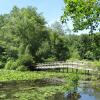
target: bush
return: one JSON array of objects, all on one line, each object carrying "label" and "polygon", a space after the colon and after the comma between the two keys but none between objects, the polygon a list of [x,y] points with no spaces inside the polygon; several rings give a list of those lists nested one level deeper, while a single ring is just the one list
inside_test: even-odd
[{"label": "bush", "polygon": [[97,68],[100,72],[100,61],[95,61],[92,63],[92,67]]},{"label": "bush", "polygon": [[11,68],[12,70],[16,70],[18,67],[19,66],[17,62],[16,61],[12,63]]},{"label": "bush", "polygon": [[56,61],[57,58],[55,57],[50,57],[44,60],[46,62],[52,62]]},{"label": "bush", "polygon": [[9,60],[9,62],[8,60],[5,66],[5,69],[11,70],[14,69],[13,66],[14,61],[13,60]]},{"label": "bush", "polygon": [[4,62],[0,61],[0,69],[3,68],[4,68],[5,64]]},{"label": "bush", "polygon": [[33,60],[31,55],[27,54],[25,55],[23,55],[16,60],[17,61],[11,60],[10,60],[6,63],[5,68],[5,69],[12,70],[27,71],[25,70],[31,69],[31,67],[33,64]]},{"label": "bush", "polygon": [[[31,66],[33,65],[33,59],[31,55],[27,54],[20,56],[19,59],[16,60],[16,65],[18,66],[16,70],[21,70],[22,71],[27,70],[31,70]],[[20,69],[20,67],[21,67],[21,68]],[[24,68],[25,68],[25,69],[24,70]]]},{"label": "bush", "polygon": [[32,66],[33,63],[33,59],[31,55],[27,54],[23,55],[18,59],[18,61],[19,65],[30,66]]},{"label": "bush", "polygon": [[95,57],[93,53],[94,52],[88,51],[85,53],[85,58],[89,60],[94,60],[95,58]]},{"label": "bush", "polygon": [[22,65],[21,66],[17,66],[19,67],[15,69],[18,71],[27,71],[28,69],[26,66]]}]

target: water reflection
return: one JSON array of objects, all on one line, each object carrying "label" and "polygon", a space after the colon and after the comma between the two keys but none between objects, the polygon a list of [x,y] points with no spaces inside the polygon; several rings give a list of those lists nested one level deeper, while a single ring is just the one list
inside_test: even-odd
[{"label": "water reflection", "polygon": [[100,91],[98,91],[95,89],[89,84],[82,84],[81,82],[80,86],[77,87],[77,89],[76,88],[75,86],[75,88],[76,90],[75,90],[68,92],[62,93],[58,93],[51,97],[48,97],[47,100],[100,100]]},{"label": "water reflection", "polygon": [[[75,86],[74,87],[72,90],[68,91],[67,91],[64,93],[58,93],[50,97],[46,98],[48,100],[100,100],[100,89],[98,90],[92,87],[91,84],[92,83],[86,82],[87,83],[81,82],[80,85],[74,83],[78,83],[77,82],[73,80],[73,84],[71,84]],[[5,82],[1,82],[0,85],[0,100],[19,100],[19,96],[14,94],[21,92],[19,93],[25,93],[26,90],[26,92],[31,94],[31,90],[32,91],[34,91],[33,90],[38,92],[36,93],[40,92],[38,90],[41,86],[42,85],[44,86],[48,84],[41,84],[40,85],[41,81],[39,84],[35,84],[38,82],[34,83],[36,82],[31,80],[30,81],[29,80],[25,81],[19,81]],[[44,83],[44,80],[43,82],[41,83]],[[33,100],[32,98],[31,100]],[[35,92],[33,92],[32,92],[33,93]]]}]

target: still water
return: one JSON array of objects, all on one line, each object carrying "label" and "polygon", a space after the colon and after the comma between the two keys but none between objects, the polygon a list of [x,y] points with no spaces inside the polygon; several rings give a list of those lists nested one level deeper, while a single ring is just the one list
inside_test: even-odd
[{"label": "still water", "polygon": [[100,100],[100,90],[98,86],[98,89],[92,87],[90,83],[86,82],[88,83],[83,84],[85,83],[80,83],[80,84],[76,89],[76,90],[63,93],[56,93],[56,94],[52,96],[47,98],[47,100]]},{"label": "still water", "polygon": [[[3,83],[1,84],[0,82],[0,100],[41,100],[41,99],[36,99],[36,95],[40,95],[37,93],[40,93],[40,91],[38,91],[38,88],[42,88],[38,86],[35,85],[37,84],[34,84],[34,81],[22,81],[16,82],[14,81],[10,83],[9,82]],[[56,94],[49,97],[45,98],[47,100],[100,100],[100,86],[97,87],[99,88],[96,88],[92,87],[90,82],[85,82],[87,83],[82,82],[76,87],[75,88],[73,92],[73,90],[67,91],[64,93],[56,93]],[[28,92],[29,97],[26,98],[32,97],[30,98],[32,99],[21,99],[26,95],[27,95]],[[22,94],[22,93],[26,94],[20,99],[19,98],[19,97],[18,93]],[[37,94],[35,95],[34,95],[36,91]],[[43,98],[42,100],[45,100]],[[33,94],[33,98],[32,96]],[[34,92],[31,92],[32,91]]]}]

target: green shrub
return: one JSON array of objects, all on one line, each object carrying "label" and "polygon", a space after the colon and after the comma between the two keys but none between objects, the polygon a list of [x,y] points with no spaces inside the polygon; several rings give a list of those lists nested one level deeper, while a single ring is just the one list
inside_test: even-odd
[{"label": "green shrub", "polygon": [[5,68],[5,69],[12,70],[26,71],[26,70],[30,69],[31,65],[32,67],[33,61],[32,56],[28,54],[27,54],[20,56],[16,61],[12,60],[10,60],[6,63]]},{"label": "green shrub", "polygon": [[16,61],[12,63],[11,68],[12,70],[16,70],[19,65],[18,65]]},{"label": "green shrub", "polygon": [[33,60],[31,55],[27,54],[23,55],[18,59],[18,61],[19,65],[30,66],[33,64]]},{"label": "green shrub", "polygon": [[9,60],[9,62],[8,60],[5,66],[5,69],[12,70],[10,69],[14,69],[12,68],[14,61],[13,60]]},{"label": "green shrub", "polygon": [[95,58],[94,57],[94,53],[90,51],[87,51],[85,54],[85,58],[90,60],[94,60]]},{"label": "green shrub", "polygon": [[5,64],[4,62],[0,61],[0,69],[3,68],[4,68]]},{"label": "green shrub", "polygon": [[92,63],[92,67],[97,68],[100,72],[100,61],[95,61]]},{"label": "green shrub", "polygon": [[51,62],[56,61],[57,58],[55,57],[50,57],[44,60],[46,62]]},{"label": "green shrub", "polygon": [[27,71],[28,69],[26,66],[22,65],[21,66],[17,66],[19,67],[15,69],[18,71]]},{"label": "green shrub", "polygon": [[16,60],[16,64],[17,68],[16,70],[25,71],[26,70],[30,70],[32,65],[33,65],[33,59],[31,55],[27,54],[21,56]]}]

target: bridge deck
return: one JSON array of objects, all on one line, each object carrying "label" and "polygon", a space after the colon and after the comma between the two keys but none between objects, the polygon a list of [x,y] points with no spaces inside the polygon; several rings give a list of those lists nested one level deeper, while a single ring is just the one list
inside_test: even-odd
[{"label": "bridge deck", "polygon": [[83,62],[74,62],[68,61],[66,62],[57,62],[49,63],[41,64],[37,64],[36,70],[37,69],[42,69],[40,70],[49,69],[61,69],[70,68],[83,70],[94,71],[96,71],[96,69],[90,68],[91,66],[91,64],[89,63],[84,62],[86,63]]}]

